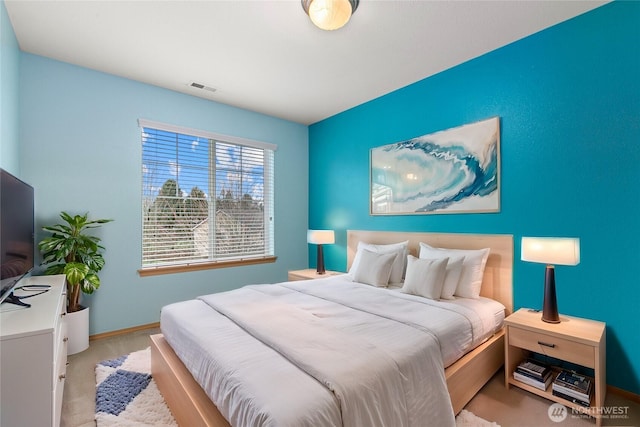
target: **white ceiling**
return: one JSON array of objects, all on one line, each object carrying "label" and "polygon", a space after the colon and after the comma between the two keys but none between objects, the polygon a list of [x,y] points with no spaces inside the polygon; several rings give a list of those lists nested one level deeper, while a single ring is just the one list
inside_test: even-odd
[{"label": "white ceiling", "polygon": [[[430,76],[604,4],[607,1],[478,1],[362,0],[350,22],[339,31],[325,32],[313,26],[297,0],[162,1],[158,0],[116,1],[6,0],[5,4],[20,47],[24,51],[304,124],[310,124]],[[213,93],[191,88],[187,85],[193,81],[217,88]]]}]

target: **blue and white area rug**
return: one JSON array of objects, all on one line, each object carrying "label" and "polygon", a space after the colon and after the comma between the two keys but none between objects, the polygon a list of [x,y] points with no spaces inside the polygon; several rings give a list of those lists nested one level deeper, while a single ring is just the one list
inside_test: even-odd
[{"label": "blue and white area rug", "polygon": [[[97,427],[127,427],[140,426],[177,427],[177,424],[151,376],[150,361],[150,349],[148,348],[116,359],[103,361],[96,365],[96,412],[95,416]],[[501,427],[497,424],[483,419],[466,410],[462,410],[456,418],[456,427]]]},{"label": "blue and white area rug", "polygon": [[103,361],[96,365],[96,413],[95,418],[97,427],[168,426],[178,426],[151,376],[150,361],[150,349],[148,348],[116,359]]},{"label": "blue and white area rug", "polygon": [[456,416],[456,427],[501,427],[496,423],[487,421],[464,409]]}]

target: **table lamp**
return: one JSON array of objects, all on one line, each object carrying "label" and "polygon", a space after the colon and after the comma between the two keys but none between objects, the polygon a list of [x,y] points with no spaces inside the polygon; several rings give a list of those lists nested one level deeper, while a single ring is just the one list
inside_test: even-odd
[{"label": "table lamp", "polygon": [[555,285],[555,280],[554,265],[569,265],[573,266],[579,264],[580,260],[580,243],[579,238],[559,238],[537,237],[522,237],[521,244],[521,260],[531,262],[547,264],[545,272],[545,283],[542,320],[549,323],[560,323],[557,304]]},{"label": "table lamp", "polygon": [[331,244],[335,243],[335,238],[333,230],[307,230],[307,242],[313,244],[317,244],[317,274],[325,274],[325,270],[323,252],[323,244]]}]

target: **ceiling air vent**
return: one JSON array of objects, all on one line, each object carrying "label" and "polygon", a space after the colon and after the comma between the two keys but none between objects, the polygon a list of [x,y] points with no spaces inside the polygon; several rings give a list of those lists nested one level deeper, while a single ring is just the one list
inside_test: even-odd
[{"label": "ceiling air vent", "polygon": [[190,82],[188,86],[194,88],[202,90],[205,90],[214,93],[216,90],[217,89],[200,83],[194,82]]}]

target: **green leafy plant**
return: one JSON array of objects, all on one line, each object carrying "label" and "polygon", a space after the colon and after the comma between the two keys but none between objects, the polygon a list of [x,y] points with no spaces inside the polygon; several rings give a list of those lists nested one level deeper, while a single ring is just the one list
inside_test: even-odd
[{"label": "green leafy plant", "polygon": [[91,294],[100,287],[100,280],[97,274],[104,266],[105,262],[101,252],[105,248],[99,245],[101,238],[86,234],[86,230],[96,228],[113,220],[109,219],[88,220],[88,214],[72,216],[63,211],[60,216],[65,223],[42,227],[46,231],[51,232],[52,236],[43,239],[38,246],[43,256],[43,264],[49,264],[44,273],[49,275],[58,274],[65,274],[67,283],[67,311],[74,312],[83,309],[80,305],[80,292]]}]

